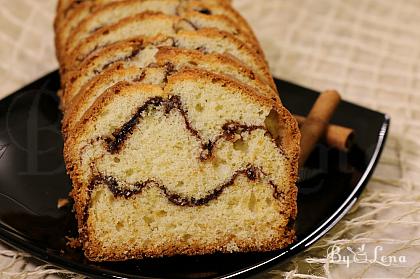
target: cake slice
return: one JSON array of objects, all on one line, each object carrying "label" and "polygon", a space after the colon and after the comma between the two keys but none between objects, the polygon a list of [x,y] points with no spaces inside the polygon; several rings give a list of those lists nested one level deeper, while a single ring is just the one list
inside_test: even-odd
[{"label": "cake slice", "polygon": [[[125,0],[58,0],[57,2],[57,6],[56,10],[57,16],[65,16],[77,9],[82,5],[88,3],[93,3],[99,6],[104,6],[107,4],[115,2],[123,1]],[[230,0],[181,0],[179,1],[188,2],[193,2],[191,1],[199,2],[204,1],[211,4],[230,6],[231,2]],[[149,1],[147,0],[134,0],[137,1]]]},{"label": "cake slice", "polygon": [[145,56],[145,49],[147,45],[152,44],[156,46],[170,46],[187,49],[198,50],[204,53],[214,53],[223,54],[229,57],[229,60],[236,60],[250,69],[255,73],[256,77],[266,83],[273,88],[276,88],[265,63],[257,54],[240,42],[227,34],[211,30],[200,30],[191,32],[180,32],[176,35],[167,37],[161,36],[147,39],[141,38],[126,42],[121,42],[110,46],[99,51],[87,58],[73,70],[69,70],[62,74],[62,80],[65,89],[61,103],[64,110],[68,103],[77,93],[83,85],[93,77],[114,63],[120,61],[136,61]]},{"label": "cake slice", "polygon": [[[119,2],[130,2],[132,1],[116,0],[59,0],[57,7],[57,14],[54,23],[56,38],[56,47],[57,57],[61,65],[64,59],[65,48],[70,36],[73,32],[84,20],[88,20],[94,13],[100,9],[105,8]],[[180,5],[188,4],[193,1],[197,7],[200,3],[213,4],[211,5],[223,6],[225,10],[230,10],[228,15],[233,17],[244,26],[250,26],[243,24],[247,22],[235,11],[231,8],[228,0],[193,0],[195,1],[187,0],[178,0]],[[131,0],[137,3],[149,2],[155,0]],[[170,3],[163,0],[159,0],[162,4],[171,6]],[[164,6],[161,10],[165,10]]]},{"label": "cake slice", "polygon": [[[249,39],[257,47],[258,43],[254,35],[248,26],[243,24],[238,15],[234,13],[232,7],[225,5],[210,5],[204,1],[157,0],[152,0],[144,1],[130,0],[117,2],[102,7],[97,10],[82,22],[72,32],[68,40],[68,46],[70,51],[80,44],[83,40],[96,31],[116,23],[121,20],[146,11],[161,12],[167,15],[179,15],[193,24],[198,28],[203,28],[203,21],[206,22],[206,18],[218,19],[221,22],[213,27],[220,27],[220,24],[227,24],[234,26],[239,29],[235,33],[243,32],[243,38]],[[209,27],[207,22],[205,27]],[[232,31],[234,27],[229,27]]]},{"label": "cake slice", "polygon": [[[74,96],[68,95],[67,97],[70,101],[62,122],[62,129],[65,136],[72,133],[72,129],[80,120],[85,113],[99,96],[107,89],[119,82],[124,81],[141,81],[144,83],[159,84],[163,81],[164,77],[167,72],[177,71],[184,68],[197,68],[231,77],[244,84],[250,87],[258,94],[276,101],[280,100],[276,92],[271,87],[264,83],[250,70],[240,63],[226,56],[217,54],[204,54],[200,52],[192,50],[179,49],[171,47],[153,47],[145,51],[150,55],[145,55],[141,58],[116,62],[109,64],[104,72],[97,72],[87,69],[82,70],[73,85],[80,84],[73,92],[77,92]],[[81,80],[89,80],[84,82]]]},{"label": "cake slice", "polygon": [[121,20],[145,12],[152,12],[175,16],[177,7],[179,4],[179,0],[154,0],[138,1],[135,0],[131,1],[121,1],[112,3],[109,5],[105,5],[97,9],[81,22],[79,23],[77,27],[72,30],[67,39],[66,46],[66,52],[71,52],[91,35],[99,30],[104,29],[109,26],[115,24]]},{"label": "cake slice", "polygon": [[65,153],[66,165],[73,182],[72,195],[75,201],[76,215],[86,257],[93,261],[117,261],[135,258],[168,256],[178,254],[192,255],[218,252],[269,251],[285,247],[294,240],[293,224],[296,216],[296,175],[299,135],[296,123],[291,116],[279,103],[258,95],[250,88],[224,76],[195,69],[176,72],[168,75],[161,85],[151,85],[136,83],[119,83],[112,87],[98,98],[74,131],[65,141]]},{"label": "cake slice", "polygon": [[[169,45],[174,47],[199,50],[204,53],[217,53],[226,55],[241,62],[248,67],[265,82],[275,89],[275,85],[269,72],[268,66],[263,59],[251,49],[238,40],[226,33],[209,29],[204,30],[192,31],[179,31],[176,35],[168,36],[160,36],[153,38],[138,38],[144,46],[148,42],[158,45]],[[67,86],[74,87],[72,85],[76,79],[75,75],[79,74],[79,69],[89,67],[88,65],[93,66],[96,72],[101,71],[103,67],[108,65],[110,61],[115,61],[123,59],[131,59],[133,53],[131,49],[119,49],[120,44],[110,46],[116,52],[108,52],[101,49],[92,54],[88,57],[84,58],[82,63],[73,64],[73,70],[67,69],[66,71],[62,70],[62,79],[67,91]],[[67,94],[64,94],[64,100],[61,100],[65,103]],[[139,53],[140,47],[135,50],[135,53]]]},{"label": "cake slice", "polygon": [[[75,2],[69,3],[64,3],[69,1],[59,1],[57,15],[54,22],[55,36],[55,46],[57,59],[61,66],[64,60],[65,47],[68,37],[73,29],[85,18],[91,13],[94,8],[93,2],[89,1],[84,1],[76,4]],[[75,7],[78,6],[78,8]]]},{"label": "cake slice", "polygon": [[259,47],[249,41],[249,36],[239,32],[236,26],[229,21],[214,16],[210,17],[195,14],[188,17],[171,16],[160,13],[146,12],[134,16],[127,18],[107,27],[99,29],[88,37],[87,37],[81,45],[78,40],[69,40],[69,44],[66,47],[64,65],[65,68],[69,68],[69,65],[76,65],[84,60],[90,54],[98,49],[122,40],[132,39],[139,36],[174,35],[180,31],[184,30],[191,31],[209,28],[213,28],[227,33],[242,43],[248,45],[248,48],[254,51]]},{"label": "cake slice", "polygon": [[[175,44],[174,38],[166,38],[162,37],[151,41],[140,40],[127,41],[112,45],[104,49],[83,62],[78,69],[68,72],[62,77],[65,90],[63,94],[62,103],[63,108],[66,108],[66,103],[70,102],[72,99],[88,81],[105,70],[117,63],[123,62],[127,65],[135,65],[138,67],[143,67],[156,61],[154,57],[157,51],[157,47],[167,46],[171,46]],[[194,51],[194,44],[188,49],[179,48],[178,55],[186,51],[195,53],[194,57],[200,57],[202,62],[203,55],[207,55],[209,59],[213,59],[213,64],[219,61],[224,64],[228,63],[233,64],[243,72],[246,72],[250,79],[257,81],[260,83],[264,83],[258,74],[249,69],[246,65],[230,55],[220,54],[224,52],[203,53],[199,54],[200,51]],[[199,64],[190,59],[191,64]],[[269,87],[271,85],[262,85],[260,86]],[[266,93],[268,90],[259,90]],[[199,47],[203,48],[203,44]]]},{"label": "cake slice", "polygon": [[54,21],[55,37],[56,50],[57,58],[60,63],[63,61],[63,57],[66,43],[68,38],[71,33],[84,19],[88,17],[97,9],[105,5],[110,3],[122,1],[123,0],[81,0],[83,1],[75,0],[59,0],[57,6],[57,13],[56,17]]}]

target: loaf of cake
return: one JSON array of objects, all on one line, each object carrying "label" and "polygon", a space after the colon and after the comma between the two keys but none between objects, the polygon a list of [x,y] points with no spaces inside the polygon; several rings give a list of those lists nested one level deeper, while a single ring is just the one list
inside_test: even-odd
[{"label": "loaf of cake", "polygon": [[55,24],[57,56],[60,66],[62,88],[59,93],[63,115],[62,127],[66,167],[73,184],[71,194],[79,230],[79,240],[88,259],[92,261],[118,261],[151,257],[276,250],[287,246],[295,240],[294,224],[297,212],[297,165],[300,135],[296,121],[282,104],[261,49],[249,25],[231,6],[229,0],[59,0]]}]

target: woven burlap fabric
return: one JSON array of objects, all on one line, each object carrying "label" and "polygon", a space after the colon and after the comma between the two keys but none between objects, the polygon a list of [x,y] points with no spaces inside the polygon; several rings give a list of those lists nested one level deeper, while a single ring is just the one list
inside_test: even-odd
[{"label": "woven burlap fabric", "polygon": [[[389,114],[392,118],[391,132],[380,163],[361,199],[337,226],[308,250],[289,261],[275,267],[273,271],[259,276],[281,278],[420,278],[420,68],[420,1],[416,0],[254,0],[237,0],[233,3],[249,21],[261,42],[274,75],[317,90],[338,89],[345,99]],[[52,22],[56,0],[0,0],[0,98],[28,82],[56,68],[53,43]],[[28,255],[18,253],[3,245],[0,250],[0,278],[36,278],[46,276],[62,276],[65,272],[33,261]],[[338,247],[345,251],[367,251],[370,261],[345,263],[328,256],[331,247]],[[381,247],[380,255],[404,257],[405,261],[386,266],[373,260],[375,247]]]}]

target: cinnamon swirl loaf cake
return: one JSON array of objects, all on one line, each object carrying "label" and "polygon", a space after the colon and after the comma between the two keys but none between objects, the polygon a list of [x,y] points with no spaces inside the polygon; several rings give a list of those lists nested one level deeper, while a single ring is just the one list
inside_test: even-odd
[{"label": "cinnamon swirl loaf cake", "polygon": [[150,257],[273,250],[283,248],[293,242],[295,236],[297,163],[300,137],[296,122],[281,103],[259,45],[245,20],[232,8],[228,0],[113,0],[60,0],[55,21],[57,54],[62,74],[61,106],[63,113],[64,156],[67,170],[73,182],[72,196],[79,229],[79,238],[87,258],[92,261],[117,261]]}]

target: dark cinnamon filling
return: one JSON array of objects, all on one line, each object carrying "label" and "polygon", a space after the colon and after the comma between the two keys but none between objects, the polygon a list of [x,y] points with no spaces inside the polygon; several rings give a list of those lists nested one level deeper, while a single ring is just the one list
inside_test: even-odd
[{"label": "dark cinnamon filling", "polygon": [[[99,74],[114,64],[121,61],[128,62],[134,59],[145,47],[143,43],[137,43],[139,44],[133,46],[133,49],[130,54],[110,61],[102,66],[101,68],[93,70],[94,74],[98,75]],[[153,43],[151,44],[157,47],[161,45],[165,45],[167,41],[162,41],[160,42]],[[98,49],[94,49],[94,50],[88,53],[82,60],[90,56],[93,52],[97,50]],[[174,44],[172,38],[168,38],[171,39],[170,45],[172,46]]]},{"label": "dark cinnamon filling", "polygon": [[118,152],[125,141],[128,137],[129,134],[132,134],[134,128],[138,123],[141,118],[143,118],[143,113],[148,110],[160,106],[165,102],[162,97],[154,97],[145,102],[145,104],[140,107],[130,120],[123,124],[121,128],[116,131],[112,133],[113,138],[108,137],[105,140],[107,147],[108,152],[114,154]]},{"label": "dark cinnamon filling", "polygon": [[[106,185],[115,198],[125,198],[127,199],[133,196],[141,193],[143,189],[154,186],[159,188],[164,196],[172,203],[179,206],[190,206],[188,207],[201,206],[207,204],[211,201],[217,199],[223,192],[226,188],[232,186],[240,175],[244,175],[251,181],[262,180],[262,176],[264,175],[263,171],[255,166],[249,165],[244,169],[234,172],[232,176],[225,182],[206,194],[204,197],[198,198],[181,196],[181,194],[172,192],[165,186],[154,180],[150,179],[143,182],[137,182],[133,184],[125,183],[126,182],[120,183],[115,177],[109,176],[98,175],[93,178],[88,187],[88,201],[83,214],[84,223],[86,223],[88,218],[88,211],[91,195],[96,186],[101,185]],[[283,193],[274,182],[270,180],[269,183],[273,189],[273,197],[279,199]],[[121,187],[120,184],[124,184],[130,187]]]},{"label": "dark cinnamon filling", "polygon": [[[120,128],[112,133],[112,137],[105,138],[106,148],[109,153],[114,154],[119,152],[124,143],[133,132],[136,125],[138,125],[146,111],[150,111],[159,107],[163,106],[166,115],[175,109],[179,111],[184,121],[186,129],[201,143],[202,150],[199,156],[199,161],[205,161],[212,157],[214,147],[219,140],[223,139],[231,141],[235,140],[235,135],[240,135],[246,132],[250,133],[255,130],[265,130],[266,134],[275,142],[274,138],[269,130],[263,126],[242,124],[234,121],[227,122],[222,127],[222,133],[216,137],[213,141],[204,142],[198,131],[194,128],[192,126],[189,120],[188,113],[183,107],[181,100],[179,96],[172,96],[168,99],[164,99],[161,97],[154,97],[146,101],[142,106],[138,108],[135,114]],[[281,151],[280,147],[276,143],[276,147]]]},{"label": "dark cinnamon filling", "polygon": [[192,21],[185,18],[181,19],[188,24],[196,31],[200,29],[197,25],[192,22]]},{"label": "dark cinnamon filling", "polygon": [[[123,183],[119,183],[117,178],[110,176],[105,176],[99,175],[95,177],[90,184],[89,189],[91,192],[97,184],[105,184],[116,198],[128,198],[141,193],[143,189],[154,186],[158,187],[169,201],[170,201],[176,205],[183,206],[200,206],[206,204],[210,201],[217,198],[222,193],[224,189],[234,184],[235,180],[241,175],[245,175],[250,181],[255,181],[262,178],[261,177],[262,172],[257,168],[251,165],[246,168],[235,172],[232,177],[201,198],[185,197],[180,194],[172,192],[164,185],[162,185],[158,182],[150,179],[144,182],[137,182],[133,184]],[[272,183],[269,184],[277,191],[277,187]],[[123,184],[129,187],[121,187],[120,184]]]},{"label": "dark cinnamon filling", "polygon": [[212,15],[212,14],[211,10],[210,10],[206,8],[203,8],[196,11],[200,12],[199,13],[207,15]]},{"label": "dark cinnamon filling", "polygon": [[123,61],[130,61],[138,55],[144,48],[142,45],[140,46],[134,46],[132,51],[129,55],[119,58],[110,61],[102,66],[103,67],[99,69],[95,69],[93,72],[97,75],[108,68],[112,65],[118,62]]},{"label": "dark cinnamon filling", "polygon": [[132,80],[134,82],[142,82],[146,76],[146,74],[144,70],[143,72]]},{"label": "dark cinnamon filling", "polygon": [[163,82],[166,84],[168,81],[168,77],[173,74],[177,72],[175,65],[169,62],[167,62],[167,64],[166,62],[164,66],[165,68],[165,76]]}]

